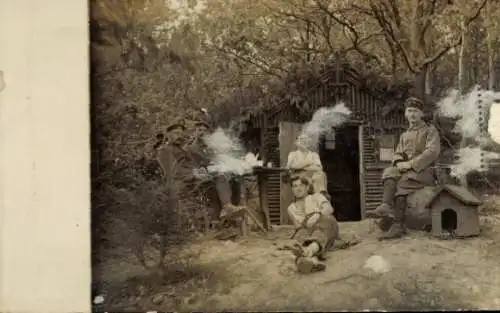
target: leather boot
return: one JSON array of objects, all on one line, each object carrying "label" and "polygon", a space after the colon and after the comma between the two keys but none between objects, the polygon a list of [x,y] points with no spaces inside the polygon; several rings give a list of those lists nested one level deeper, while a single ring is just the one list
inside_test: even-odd
[{"label": "leather boot", "polygon": [[326,264],[320,261],[317,257],[313,256],[314,257],[300,257],[296,259],[296,264],[298,272],[302,274],[307,274],[315,272],[324,271],[326,268]]},{"label": "leather boot", "polygon": [[394,208],[394,222],[390,229],[385,233],[379,237],[379,240],[385,240],[401,238],[406,232],[404,221],[404,217],[405,215],[407,202],[406,201],[406,197],[401,196],[396,198]]},{"label": "leather boot", "polygon": [[382,232],[386,232],[391,228],[394,223],[394,219],[392,218],[387,217],[383,217],[379,219],[377,224],[379,228]]},{"label": "leather boot", "polygon": [[397,183],[395,179],[385,179],[383,186],[383,200],[381,204],[374,210],[370,212],[367,212],[368,217],[376,217],[374,218],[388,217],[393,218],[392,211],[392,206],[393,198],[397,188]]}]

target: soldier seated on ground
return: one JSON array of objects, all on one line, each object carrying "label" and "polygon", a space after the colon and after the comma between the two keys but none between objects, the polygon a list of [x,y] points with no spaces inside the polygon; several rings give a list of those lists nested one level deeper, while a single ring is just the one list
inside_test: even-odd
[{"label": "soldier seated on ground", "polygon": [[402,237],[405,233],[405,227],[404,218],[406,213],[407,201],[407,197],[417,191],[427,186],[434,186],[436,178],[434,166],[440,154],[440,137],[436,128],[432,125],[426,124],[423,118],[423,102],[415,98],[408,98],[405,103],[405,116],[409,123],[409,127],[400,137],[399,142],[395,151],[392,166],[385,169],[382,175],[383,185],[384,189],[383,194],[383,202],[370,214],[373,216],[391,220],[392,225],[388,231],[379,238],[380,240],[391,239]]},{"label": "soldier seated on ground", "polygon": [[339,226],[333,214],[334,210],[328,199],[322,193],[316,192],[309,195],[310,185],[309,180],[299,176],[295,176],[291,178],[292,189],[296,200],[288,207],[288,213],[291,220],[296,228],[303,228],[301,234],[305,234],[304,238],[298,239],[300,243],[295,246],[294,253],[296,257],[296,264],[299,272],[304,273],[309,273],[323,270],[327,267],[323,262],[325,259],[325,252],[329,250],[339,236]]}]

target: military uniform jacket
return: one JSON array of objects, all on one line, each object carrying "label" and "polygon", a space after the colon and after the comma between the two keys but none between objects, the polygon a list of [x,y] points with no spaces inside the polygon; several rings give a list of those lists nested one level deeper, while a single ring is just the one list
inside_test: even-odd
[{"label": "military uniform jacket", "polygon": [[400,161],[407,161],[411,164],[411,169],[403,174],[402,179],[415,181],[425,185],[432,185],[436,179],[434,166],[439,156],[441,150],[439,133],[435,126],[423,123],[409,128],[405,132],[401,134],[393,159],[393,165]]}]

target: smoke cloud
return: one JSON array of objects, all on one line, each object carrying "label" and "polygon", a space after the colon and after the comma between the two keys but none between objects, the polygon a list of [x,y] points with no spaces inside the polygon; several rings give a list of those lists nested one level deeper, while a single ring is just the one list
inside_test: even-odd
[{"label": "smoke cloud", "polygon": [[493,160],[499,159],[500,155],[496,153],[482,150],[480,147],[467,147],[459,149],[456,153],[457,161],[452,165],[450,174],[452,177],[461,178],[465,177],[469,173],[475,171],[479,171],[483,172],[488,170],[488,164]]},{"label": "smoke cloud", "polygon": [[491,139],[497,143],[498,144],[500,144],[500,103],[494,103],[491,105],[490,112],[490,118],[488,122],[488,132],[490,135]]},{"label": "smoke cloud", "polygon": [[[492,107],[496,99],[500,99],[500,93],[490,91],[475,87],[469,93],[461,95],[457,90],[451,90],[445,98],[438,102],[438,114],[442,116],[457,119],[453,132],[459,134],[465,139],[471,140],[475,144],[460,148],[456,151],[455,160],[451,167],[451,175],[456,178],[462,178],[474,171],[478,171],[483,172],[488,170],[488,165],[491,160],[498,159],[500,155],[483,150],[479,147],[479,143],[487,141],[489,137],[484,124],[489,122],[484,119],[486,114]],[[491,126],[492,125],[488,125],[488,130]]]},{"label": "smoke cloud", "polygon": [[[227,131],[219,127],[212,133],[202,138],[210,153],[210,165],[205,169],[194,169],[194,175],[200,178],[212,175],[230,174],[239,175],[250,174],[255,166],[263,166],[263,161],[258,159],[258,157],[252,153],[247,153],[238,138]],[[321,135],[342,124],[347,120],[351,113],[344,103],[340,103],[330,108],[319,108],[313,115],[311,121],[305,124],[299,137],[300,144],[312,148],[316,146]]]},{"label": "smoke cloud", "polygon": [[239,139],[228,131],[226,131],[219,127],[211,134],[207,135],[202,139],[210,152],[210,165],[207,167],[205,172],[199,169],[195,170],[195,175],[199,177],[207,174],[218,175],[225,174],[244,175],[252,172],[254,166],[262,166],[262,161],[259,161],[256,156],[251,153],[246,153],[244,148]]},{"label": "smoke cloud", "polygon": [[297,139],[297,146],[302,146],[311,150],[317,147],[320,137],[333,129],[333,127],[338,127],[347,121],[352,112],[342,101],[333,107],[323,107],[317,110],[310,121],[304,125],[300,134]]}]

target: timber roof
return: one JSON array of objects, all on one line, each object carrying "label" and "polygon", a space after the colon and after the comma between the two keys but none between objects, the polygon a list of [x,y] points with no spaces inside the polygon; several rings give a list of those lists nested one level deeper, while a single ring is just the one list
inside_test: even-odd
[{"label": "timber roof", "polygon": [[342,85],[351,84],[359,88],[375,98],[392,103],[391,108],[383,114],[387,114],[400,104],[409,94],[412,86],[406,83],[399,85],[390,85],[385,79],[373,74],[362,74],[346,62],[330,61],[320,66],[309,66],[306,68],[298,68],[291,72],[291,74],[282,81],[271,84],[267,82],[265,84],[270,86],[266,92],[262,91],[261,84],[257,83],[249,86],[239,91],[223,102],[239,103],[243,117],[255,116],[261,114],[273,114],[285,108],[291,104],[290,99],[291,95],[304,96],[309,92],[325,84],[334,85]]},{"label": "timber roof", "polygon": [[475,206],[479,206],[482,202],[474,195],[465,188],[461,186],[446,184],[437,190],[433,197],[428,201],[425,207],[430,207],[438,197],[441,193],[446,192],[459,201],[466,205]]}]

